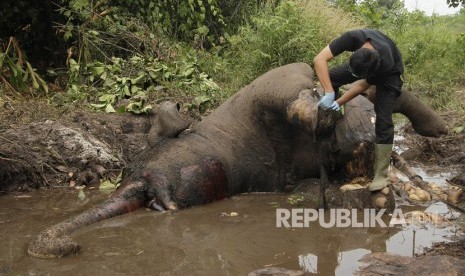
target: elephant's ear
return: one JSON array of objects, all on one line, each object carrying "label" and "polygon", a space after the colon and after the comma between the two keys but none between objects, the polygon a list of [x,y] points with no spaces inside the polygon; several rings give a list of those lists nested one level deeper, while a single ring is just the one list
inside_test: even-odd
[{"label": "elephant's ear", "polygon": [[298,99],[290,103],[287,107],[287,119],[289,123],[302,129],[309,134],[314,135],[318,124],[318,98],[313,94],[311,90],[305,89],[300,92]]},{"label": "elephant's ear", "polygon": [[151,122],[151,128],[148,134],[148,141],[151,146],[155,145],[157,141],[163,138],[173,138],[177,137],[180,133],[188,128],[193,121],[192,119],[184,119],[179,112],[180,104],[167,101],[161,104],[158,109],[156,115],[152,115]]}]

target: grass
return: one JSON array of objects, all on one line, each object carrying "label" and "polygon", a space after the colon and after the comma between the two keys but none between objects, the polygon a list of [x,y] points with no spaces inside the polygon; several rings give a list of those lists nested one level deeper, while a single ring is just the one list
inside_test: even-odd
[{"label": "grass", "polygon": [[362,26],[351,15],[327,5],[326,1],[320,0],[295,1],[283,0],[275,9],[272,5],[266,6],[257,14],[253,16],[250,23],[241,27],[236,35],[229,37],[230,45],[223,53],[220,67],[216,67],[218,71],[210,73],[215,79],[222,83],[227,95],[230,95],[260,75],[273,68],[295,62],[304,62],[310,64],[314,56],[333,39],[346,30]]},{"label": "grass", "polygon": [[454,16],[436,16],[428,17],[414,13],[407,16],[403,26],[399,26],[396,30],[388,32],[396,42],[402,52],[405,68],[405,88],[412,91],[430,104],[434,108],[440,110],[457,110],[465,112],[465,106],[463,102],[463,96],[460,101],[460,93],[465,87],[465,45],[465,13]]}]

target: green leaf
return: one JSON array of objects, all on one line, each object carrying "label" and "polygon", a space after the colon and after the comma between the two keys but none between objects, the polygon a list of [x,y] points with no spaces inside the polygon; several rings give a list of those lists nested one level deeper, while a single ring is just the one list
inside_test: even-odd
[{"label": "green leaf", "polygon": [[105,72],[99,77],[103,80],[106,80],[107,76],[107,73]]},{"label": "green leaf", "polygon": [[195,70],[195,68],[191,67],[187,69],[183,72],[183,76],[185,77],[189,77],[188,76],[192,75],[192,74]]},{"label": "green leaf", "polygon": [[78,194],[78,198],[81,200],[84,200],[86,196],[84,191],[81,189],[80,189]]},{"label": "green leaf", "polygon": [[132,94],[135,94],[139,92],[140,91],[142,90],[137,86],[136,85],[132,85],[130,90]]},{"label": "green leaf", "polygon": [[116,190],[116,185],[109,180],[102,181],[99,187],[99,191],[105,193],[110,193]]},{"label": "green leaf", "polygon": [[456,133],[461,133],[465,128],[464,126],[457,126],[459,127],[456,127],[452,130]]},{"label": "green leaf", "polygon": [[131,84],[138,84],[142,82],[144,80],[145,76],[146,75],[141,75],[135,78],[130,80],[131,82]]},{"label": "green leaf", "polygon": [[120,185],[122,182],[122,177],[123,175],[121,170],[117,177],[115,181],[116,187],[120,186]]},{"label": "green leaf", "polygon": [[147,113],[152,110],[152,105],[148,104],[150,105],[145,105],[141,110],[141,112],[146,113]]},{"label": "green leaf", "polygon": [[65,35],[63,36],[65,41],[67,41],[72,37],[72,33],[71,31],[67,31],[63,34]]},{"label": "green leaf", "polygon": [[174,75],[170,72],[166,72],[163,74],[163,78],[167,80]]},{"label": "green leaf", "polygon": [[105,103],[101,103],[103,104],[91,104],[91,106],[98,109],[102,109],[102,108],[106,107],[107,104]]},{"label": "green leaf", "polygon": [[100,102],[105,102],[105,104],[108,103],[113,103],[115,101],[116,95],[110,94],[105,94],[99,97],[99,99]]},{"label": "green leaf", "polygon": [[96,75],[100,75],[104,73],[105,68],[102,66],[94,66],[96,67],[91,67],[91,69],[92,73]]},{"label": "green leaf", "polygon": [[89,30],[88,33],[92,35],[97,36],[99,35],[99,32],[94,30]]},{"label": "green leaf", "polygon": [[111,104],[107,104],[105,110],[106,113],[114,113],[116,112],[112,105]]},{"label": "green leaf", "polygon": [[131,93],[129,88],[126,84],[123,88],[123,92],[124,94],[122,95],[127,96],[131,96]]},{"label": "green leaf", "polygon": [[2,68],[4,59],[5,59],[6,55],[6,53],[0,53],[0,68]]},{"label": "green leaf", "polygon": [[[54,77],[58,76],[58,75],[55,70],[49,69],[47,70],[46,71],[48,76]],[[0,66],[1,68],[1,63]]]},{"label": "green leaf", "polygon": [[42,78],[38,77],[38,80],[42,88],[42,90],[46,93],[44,94],[48,94],[48,86],[47,84]]},{"label": "green leaf", "polygon": [[36,78],[36,75],[29,62],[26,62],[26,65],[31,76],[32,84],[34,89],[39,89],[40,87],[38,82]]},{"label": "green leaf", "polygon": [[10,70],[12,71],[14,79],[15,77],[16,79],[19,74],[19,70],[20,70],[16,64],[10,59],[7,59],[7,61],[9,65]]},{"label": "green leaf", "polygon": [[211,100],[210,97],[203,95],[204,96],[199,96],[195,97],[193,101],[194,105],[198,106],[199,107],[203,104]]}]

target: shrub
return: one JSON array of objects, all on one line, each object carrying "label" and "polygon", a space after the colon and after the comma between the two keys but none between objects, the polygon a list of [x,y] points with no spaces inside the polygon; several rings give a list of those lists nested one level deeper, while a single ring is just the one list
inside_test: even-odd
[{"label": "shrub", "polygon": [[[402,53],[405,67],[405,87],[410,90],[414,91],[417,95],[427,98],[435,108],[456,108],[463,104],[454,100],[453,92],[459,90],[465,83],[465,47],[465,34],[462,29],[465,25],[465,15],[461,14],[451,17],[444,17],[434,16],[428,17],[421,13],[416,12],[407,15],[403,26],[399,28],[391,28],[387,31],[397,43]],[[451,21],[462,28],[452,28]]]},{"label": "shrub", "polygon": [[311,64],[312,58],[333,39],[344,31],[359,26],[354,18],[340,10],[330,7],[325,1],[319,0],[295,1],[285,0],[280,2],[278,6],[270,5],[265,5],[259,13],[251,18],[251,22],[240,28],[237,34],[229,38],[230,45],[225,54],[225,65],[228,69],[223,72],[228,76],[229,85],[227,90],[231,93],[270,69],[293,62],[305,62]]}]

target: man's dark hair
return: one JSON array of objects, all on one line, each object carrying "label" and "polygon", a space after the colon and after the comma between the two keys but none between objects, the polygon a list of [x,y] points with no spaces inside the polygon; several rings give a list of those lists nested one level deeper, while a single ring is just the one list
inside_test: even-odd
[{"label": "man's dark hair", "polygon": [[352,74],[358,77],[363,78],[367,76],[370,71],[376,71],[377,67],[379,64],[379,55],[377,51],[372,49],[365,48],[361,48],[355,51],[354,51],[350,58],[349,65],[350,70]]}]

